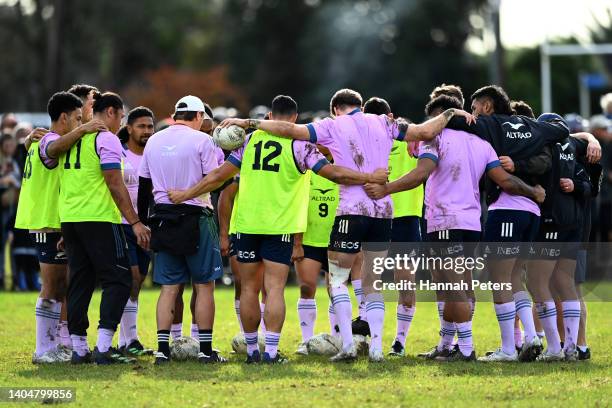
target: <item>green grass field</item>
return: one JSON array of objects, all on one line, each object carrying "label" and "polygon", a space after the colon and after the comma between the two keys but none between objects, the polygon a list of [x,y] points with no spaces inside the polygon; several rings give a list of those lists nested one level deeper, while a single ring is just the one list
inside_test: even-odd
[{"label": "green grass field", "polygon": [[[364,357],[354,364],[330,364],[325,358],[296,357],[293,353],[301,337],[297,319],[296,304],[299,293],[294,286],[286,291],[287,317],[281,340],[281,350],[290,357],[290,363],[282,366],[245,366],[242,356],[231,355],[230,341],[238,331],[233,305],[233,290],[220,288],[216,293],[217,313],[214,334],[214,346],[230,357],[230,363],[222,366],[203,366],[193,362],[175,362],[163,368],[154,368],[151,357],[141,359],[138,365],[105,367],[89,366],[33,366],[30,361],[34,346],[35,323],[33,314],[36,294],[1,293],[0,327],[2,333],[0,351],[0,386],[23,387],[76,387],[76,400],[71,406],[96,407],[125,406],[130,407],[185,406],[195,407],[238,406],[343,406],[511,406],[610,406],[612,391],[612,350],[607,342],[612,335],[611,303],[589,303],[589,341],[593,354],[591,362],[565,363],[496,364],[470,363],[443,364],[421,361],[415,357],[416,353],[427,349],[436,341],[438,325],[435,303],[419,302],[407,345],[408,358],[387,359],[383,364],[369,364]],[[476,310],[474,332],[477,353],[481,353],[498,346],[499,331],[491,303],[479,303]],[[151,289],[143,292],[140,299],[139,326],[140,337],[145,345],[155,348],[155,307],[158,291]],[[390,345],[395,332],[395,304],[387,303],[384,346]],[[328,303],[323,290],[318,290],[319,316],[315,333],[328,331],[326,307]],[[96,293],[90,312],[90,345],[94,343],[100,293]],[[188,322],[190,317],[187,309],[184,316]]]}]

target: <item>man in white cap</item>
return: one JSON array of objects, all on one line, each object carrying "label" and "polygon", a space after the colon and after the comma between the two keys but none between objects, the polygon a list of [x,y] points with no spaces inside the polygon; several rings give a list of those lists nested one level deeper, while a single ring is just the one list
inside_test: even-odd
[{"label": "man in white cap", "polygon": [[[152,248],[156,254],[153,278],[162,288],[157,306],[158,346],[155,364],[164,364],[170,361],[169,340],[175,302],[181,285],[191,281],[197,293],[195,317],[199,330],[200,352],[197,359],[202,363],[226,362],[224,358],[212,349],[212,331],[215,311],[214,292],[214,281],[221,277],[223,271],[218,239],[215,227],[209,194],[175,205],[169,199],[166,191],[186,189],[195,184],[218,166],[216,150],[211,138],[200,130],[203,121],[210,117],[206,114],[204,102],[197,97],[189,95],[180,99],[175,105],[174,124],[152,136],[146,145],[139,171],[138,211],[143,220],[148,219],[152,230]],[[152,214],[148,214],[151,192],[155,203]]]}]

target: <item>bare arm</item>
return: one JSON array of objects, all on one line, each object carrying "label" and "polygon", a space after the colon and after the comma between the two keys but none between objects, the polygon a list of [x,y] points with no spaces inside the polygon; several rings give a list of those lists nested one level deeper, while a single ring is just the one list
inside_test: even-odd
[{"label": "bare arm", "polygon": [[433,160],[425,158],[418,160],[417,167],[397,180],[387,184],[388,194],[391,194],[402,191],[410,190],[424,183],[432,172],[436,169],[436,164]]},{"label": "bare arm", "polygon": [[387,195],[415,188],[425,182],[429,176],[435,169],[437,165],[434,160],[428,158],[418,159],[416,168],[393,182],[382,185],[366,185],[365,189],[369,196],[374,199],[379,199]]},{"label": "bare arm", "polygon": [[476,119],[470,114],[461,110],[451,108],[443,112],[437,116],[426,121],[420,124],[411,124],[409,125],[405,135],[404,140],[408,142],[415,141],[429,141],[436,137],[446,126],[452,117],[456,115],[465,117],[468,124],[473,123]]},{"label": "bare arm", "polygon": [[226,181],[238,173],[239,168],[235,166],[229,161],[225,161],[222,165],[214,170],[203,178],[200,182],[188,189],[183,191],[168,191],[169,197],[173,203],[177,204],[196,197],[214,190],[221,186]]},{"label": "bare arm", "polygon": [[534,199],[537,203],[542,203],[545,198],[545,191],[540,185],[533,187],[528,185],[518,178],[508,173],[502,168],[499,166],[492,169],[487,172],[488,177],[490,178],[506,192],[510,194],[525,196]]},{"label": "bare arm", "polygon": [[351,185],[362,185],[368,183],[383,184],[387,181],[388,173],[386,169],[378,169],[373,173],[363,173],[355,171],[345,167],[327,164],[321,168],[317,174],[330,180],[338,184]]},{"label": "bare arm", "polygon": [[107,130],[106,125],[101,120],[93,120],[78,127],[72,131],[62,136],[58,139],[50,143],[47,147],[47,155],[49,158],[56,159],[62,154],[66,152],[84,135],[88,133]]},{"label": "bare arm", "polygon": [[227,127],[232,125],[236,125],[246,129],[259,129],[271,134],[282,137],[298,140],[302,140],[306,141],[310,140],[310,134],[308,128],[304,125],[300,125],[284,121],[248,119],[243,119],[229,118],[231,119],[226,119],[220,123],[219,127]]},{"label": "bare arm", "polygon": [[25,138],[24,142],[24,146],[27,152],[31,146],[31,144],[40,140],[45,134],[49,132],[50,131],[44,128],[36,128]]},{"label": "bare arm", "polygon": [[598,162],[601,158],[601,146],[599,142],[595,137],[595,136],[587,132],[578,132],[580,133],[571,134],[570,136],[587,142],[587,150],[586,155],[588,162],[592,164]]}]

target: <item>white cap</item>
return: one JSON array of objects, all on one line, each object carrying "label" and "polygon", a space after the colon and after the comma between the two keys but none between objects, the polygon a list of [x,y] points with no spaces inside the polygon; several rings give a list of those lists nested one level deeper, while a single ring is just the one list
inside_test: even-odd
[{"label": "white cap", "polygon": [[175,111],[178,112],[184,111],[203,112],[206,118],[209,116],[205,114],[205,109],[203,101],[199,98],[192,95],[182,97],[176,104],[175,107]]}]

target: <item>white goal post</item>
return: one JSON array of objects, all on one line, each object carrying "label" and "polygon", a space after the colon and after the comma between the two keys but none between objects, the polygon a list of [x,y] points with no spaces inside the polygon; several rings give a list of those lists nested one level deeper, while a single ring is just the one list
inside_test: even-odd
[{"label": "white goal post", "polygon": [[540,46],[541,60],[541,77],[542,83],[541,87],[542,105],[542,112],[552,112],[551,70],[550,63],[550,57],[564,55],[595,55],[612,54],[612,44],[588,44],[584,45],[580,44],[554,45],[545,42]]}]

